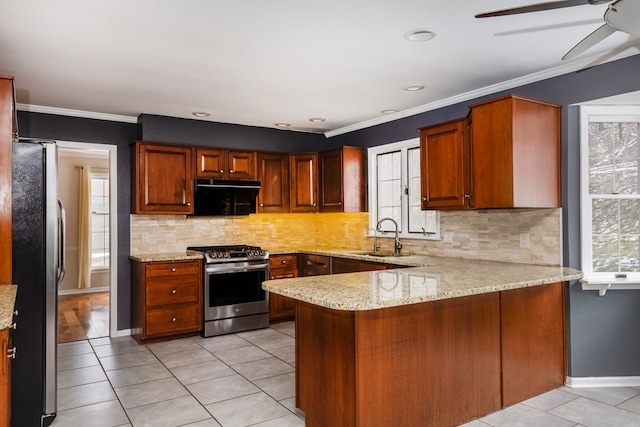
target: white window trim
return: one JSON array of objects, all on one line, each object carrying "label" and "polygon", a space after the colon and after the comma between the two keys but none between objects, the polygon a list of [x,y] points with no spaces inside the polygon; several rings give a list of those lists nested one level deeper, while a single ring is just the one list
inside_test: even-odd
[{"label": "white window trim", "polygon": [[[583,276],[581,283],[583,290],[597,290],[600,296],[604,296],[608,290],[617,290],[640,289],[640,272],[627,272],[625,277],[621,277],[613,272],[592,272],[592,223],[591,200],[589,193],[589,121],[615,121],[624,117],[635,120],[640,116],[640,106],[580,106],[580,186],[581,204],[580,208],[581,224],[581,255]],[[610,198],[630,198],[629,195],[617,196],[612,194]]]},{"label": "white window trim", "polygon": [[[368,235],[373,237],[377,224],[377,178],[377,172],[376,161],[378,155],[394,151],[402,151],[402,188],[408,187],[408,179],[407,150],[420,147],[420,138],[412,138],[412,139],[371,147],[367,149],[368,157],[368,192],[369,226]],[[440,215],[436,210],[436,228],[437,232],[434,234],[408,233],[408,227],[409,205],[404,197],[401,207],[401,214],[406,226],[399,232],[399,237],[407,239],[436,240],[441,240],[440,231]],[[376,237],[389,238],[394,238],[394,232],[384,231],[378,231]]]}]

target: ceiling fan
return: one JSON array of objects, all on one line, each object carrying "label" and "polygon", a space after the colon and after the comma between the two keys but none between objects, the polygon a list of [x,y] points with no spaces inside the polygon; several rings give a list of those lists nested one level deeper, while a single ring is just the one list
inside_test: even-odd
[{"label": "ceiling fan", "polygon": [[583,53],[616,32],[621,31],[634,36],[640,36],[640,0],[555,0],[547,2],[474,15],[477,18],[483,18],[541,11],[584,5],[596,5],[608,3],[608,7],[604,14],[604,24],[587,36],[562,57],[562,60],[571,59]]}]

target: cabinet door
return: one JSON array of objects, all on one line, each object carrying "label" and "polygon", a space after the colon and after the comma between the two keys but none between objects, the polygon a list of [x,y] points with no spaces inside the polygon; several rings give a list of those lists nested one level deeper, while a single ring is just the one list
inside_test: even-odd
[{"label": "cabinet door", "polygon": [[317,153],[303,153],[290,155],[290,212],[315,212],[317,209],[316,195],[317,191]]},{"label": "cabinet door", "polygon": [[5,328],[0,331],[1,354],[2,360],[2,372],[0,372],[0,427],[8,427],[10,424],[11,393],[10,388],[11,383],[10,378],[10,374],[11,360],[8,355],[10,345],[9,328]]},{"label": "cabinet door", "polygon": [[319,164],[319,211],[324,212],[338,212],[343,211],[343,202],[344,198],[343,185],[343,154],[342,149],[338,149],[320,153],[318,158]]},{"label": "cabinet door", "polygon": [[198,178],[221,179],[225,179],[227,167],[226,150],[214,149],[196,148],[196,177]]},{"label": "cabinet door", "polygon": [[12,216],[11,190],[12,182],[12,145],[13,119],[15,112],[13,107],[14,103],[13,94],[13,78],[4,76],[0,76],[0,283],[12,283],[12,228],[11,224]]},{"label": "cabinet door", "polygon": [[289,211],[289,154],[265,153],[258,153],[258,175],[261,182],[261,188],[258,197],[258,212],[276,212],[280,213]]},{"label": "cabinet door", "polygon": [[468,180],[469,158],[467,123],[466,118],[420,129],[421,171],[421,183],[422,209],[467,209],[469,205],[469,188]]},{"label": "cabinet door", "polygon": [[256,152],[227,151],[228,179],[249,180],[256,180]]},{"label": "cabinet door", "polygon": [[136,185],[134,197],[136,201],[132,206],[133,213],[193,214],[193,186],[192,153],[190,147],[137,142],[135,146],[136,154],[135,186]]}]

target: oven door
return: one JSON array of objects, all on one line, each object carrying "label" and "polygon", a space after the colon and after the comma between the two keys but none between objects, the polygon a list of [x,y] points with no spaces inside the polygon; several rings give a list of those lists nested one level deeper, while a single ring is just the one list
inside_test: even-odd
[{"label": "oven door", "polygon": [[204,321],[215,320],[258,314],[268,313],[269,303],[269,297],[268,292],[262,289],[262,282],[268,279],[268,261],[252,261],[248,262],[234,262],[209,264],[205,266],[204,273]]}]

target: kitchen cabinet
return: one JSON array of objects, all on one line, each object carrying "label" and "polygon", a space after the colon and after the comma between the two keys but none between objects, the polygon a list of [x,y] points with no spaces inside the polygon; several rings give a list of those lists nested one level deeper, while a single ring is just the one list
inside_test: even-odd
[{"label": "kitchen cabinet", "polygon": [[317,212],[317,188],[318,174],[317,169],[318,157],[317,153],[298,153],[290,155],[290,212],[296,213],[313,212]]},{"label": "kitchen cabinet", "polygon": [[190,260],[146,262],[132,261],[132,268],[131,299],[132,335],[139,342],[196,333],[202,330],[202,260]]},{"label": "kitchen cabinet", "polygon": [[470,118],[472,205],[475,209],[496,208],[551,208],[560,207],[560,125],[561,121],[559,105],[512,95],[506,96],[471,105]]},{"label": "kitchen cabinet", "polygon": [[256,152],[228,150],[212,148],[195,147],[196,168],[195,169],[197,178],[223,179],[240,180],[256,180],[257,173],[256,168]]},{"label": "kitchen cabinet", "polygon": [[468,209],[470,196],[469,181],[469,152],[467,119],[464,118],[419,129],[420,131],[421,181],[422,209]]},{"label": "kitchen cabinet", "polygon": [[11,348],[9,328],[4,328],[0,330],[0,337],[2,361],[2,371],[0,374],[0,427],[7,427],[10,425],[11,413],[11,373],[11,361],[14,356],[15,358],[15,349]]},{"label": "kitchen cabinet", "polygon": [[362,148],[345,146],[337,149],[322,152],[318,153],[319,195],[319,202],[318,211],[323,212],[366,212],[366,150]]},{"label": "kitchen cabinet", "polygon": [[261,183],[261,188],[257,200],[258,204],[257,211],[267,213],[281,213],[288,212],[290,207],[289,196],[289,155],[280,153],[258,153],[258,176]]},{"label": "kitchen cabinet", "polygon": [[402,268],[403,266],[375,262],[365,261],[354,259],[336,257],[332,257],[331,262],[331,268],[332,274],[337,274],[355,272],[359,272],[381,270],[392,268]]},{"label": "kitchen cabinet", "polygon": [[[271,255],[269,259],[269,279],[272,280],[298,277],[298,255],[294,254],[280,254],[276,255]],[[269,295],[269,315],[270,321],[290,320],[294,318],[295,306],[295,300],[284,296],[273,293]]]},{"label": "kitchen cabinet", "polygon": [[303,257],[303,265],[304,276],[310,276],[327,275],[332,274],[331,263],[331,257],[321,255],[305,254]]},{"label": "kitchen cabinet", "polygon": [[560,206],[560,106],[514,95],[509,95],[471,105],[468,119],[461,119],[420,129],[421,151],[421,183],[422,209],[470,209],[519,208],[555,208]]},{"label": "kitchen cabinet", "polygon": [[193,178],[192,147],[180,145],[160,144],[141,141],[135,141],[132,151],[134,176],[132,180],[132,214],[189,214],[193,213],[194,182]]},{"label": "kitchen cabinet", "polygon": [[15,105],[13,85],[13,77],[0,75],[0,283],[12,283],[12,277],[12,205],[11,201],[12,175],[12,143],[15,133]]}]

